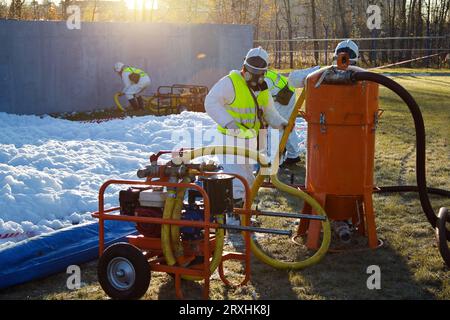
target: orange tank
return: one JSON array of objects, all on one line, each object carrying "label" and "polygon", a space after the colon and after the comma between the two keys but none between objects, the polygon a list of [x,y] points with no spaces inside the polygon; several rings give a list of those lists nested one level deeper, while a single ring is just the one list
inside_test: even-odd
[{"label": "orange tank", "polygon": [[[378,244],[372,203],[375,135],[379,114],[379,92],[377,83],[363,82],[354,83],[338,80],[334,83],[323,76],[324,72],[333,73],[330,68],[324,68],[309,76],[306,82],[306,104],[304,116],[308,124],[307,155],[307,171],[306,184],[307,192],[315,198],[324,208],[331,220],[351,220],[361,234],[366,234],[369,239],[369,246],[374,249]],[[320,226],[314,223],[302,222],[299,228],[299,233],[304,235],[308,229],[308,247],[317,247],[320,234]],[[310,207],[306,206],[304,212],[312,211]],[[348,71],[342,70],[342,74]]]}]

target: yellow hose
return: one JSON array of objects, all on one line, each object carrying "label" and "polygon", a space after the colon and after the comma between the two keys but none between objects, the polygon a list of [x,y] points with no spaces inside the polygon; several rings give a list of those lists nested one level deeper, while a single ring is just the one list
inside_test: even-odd
[{"label": "yellow hose", "polygon": [[[163,254],[166,260],[167,265],[171,266],[175,265],[176,261],[171,247],[170,234],[170,225],[164,223],[161,228],[161,245]],[[165,203],[163,214],[163,219],[172,219],[172,214],[175,204],[176,199],[174,197],[176,191],[170,190],[168,192],[168,196]]]},{"label": "yellow hose", "polygon": [[[143,98],[145,102],[145,108],[152,112],[152,114],[158,114],[158,109],[153,107],[154,106],[153,101],[157,97],[144,98],[143,96]],[[117,92],[114,96],[114,100],[117,107],[123,112],[125,112],[125,109],[120,102],[119,98],[122,94],[121,92]]]},{"label": "yellow hose", "polygon": [[[277,172],[279,167],[279,159],[286,146],[289,136],[294,128],[297,116],[305,100],[306,95],[306,91],[303,90],[291,115],[280,142],[278,153],[279,156],[275,157],[273,165],[275,170],[270,176],[272,184],[279,190],[290,194],[300,198],[309,204],[319,215],[326,216],[325,211],[315,199],[304,192],[295,188],[289,186],[281,182],[278,178]],[[324,256],[328,250],[331,240],[331,229],[329,219],[322,221],[323,233],[323,238],[322,243],[318,251],[312,256],[306,260],[295,262],[285,262],[277,260],[267,255],[260,247],[256,245],[253,239],[251,239],[251,250],[259,260],[277,269],[287,269],[296,270],[306,268],[319,262]],[[257,175],[251,189],[251,203],[253,203],[258,191],[264,182],[265,178],[261,173]]]},{"label": "yellow hose", "polygon": [[[218,228],[215,233],[216,239],[216,244],[214,252],[211,260],[210,267],[210,273],[212,274],[216,270],[220,263],[222,259],[222,256],[224,244],[224,229],[220,228]],[[199,281],[204,279],[201,277],[185,275],[182,275],[181,279],[193,281]],[[223,215],[217,215],[217,223],[222,224],[224,221]]]},{"label": "yellow hose", "polygon": [[[171,241],[174,252],[175,258],[183,256],[183,247],[180,241],[180,226],[174,225],[170,225],[170,233]],[[181,214],[183,206],[184,196],[187,188],[178,188],[175,202],[171,217],[172,219],[177,220],[181,219]],[[183,183],[189,183],[191,179],[187,177],[182,180]]]},{"label": "yellow hose", "polygon": [[[182,256],[183,250],[180,237],[179,226],[172,226],[167,224],[163,224],[161,230],[161,243],[163,254],[168,265],[172,266],[176,264],[176,257]],[[176,193],[176,198],[173,198],[175,191],[169,191],[169,195],[166,201],[163,214],[163,219],[180,219],[184,196],[185,188],[181,188]],[[217,268],[221,262],[224,243],[224,229],[218,228],[215,233],[216,239],[216,244],[210,265],[210,272],[213,273]],[[199,281],[204,279],[201,277],[182,275],[182,280]],[[224,220],[223,215],[217,215],[217,223],[222,224]],[[189,177],[182,181],[185,182],[189,182]],[[174,252],[172,249],[173,246]]]},{"label": "yellow hose", "polygon": [[121,92],[117,92],[114,96],[114,100],[117,107],[123,112],[125,112],[125,110],[121,104],[119,100],[119,97],[122,95]]},{"label": "yellow hose", "polygon": [[[328,250],[331,239],[331,229],[329,220],[322,221],[323,235],[322,243],[318,251],[316,251],[314,255],[305,260],[296,262],[285,262],[274,259],[263,252],[261,248],[256,245],[252,238],[251,245],[252,251],[258,259],[265,263],[278,269],[289,269],[296,270],[305,268],[318,263],[324,256]],[[315,210],[317,214],[326,217],[326,214],[324,210],[317,201],[306,193],[302,191],[284,184],[279,180],[277,175],[272,175],[271,180],[272,184],[279,190],[301,198],[310,205]]]},{"label": "yellow hose", "polygon": [[[279,163],[279,157],[276,157],[273,165],[272,171],[268,170],[268,159],[255,151],[234,147],[213,146],[201,148],[187,152],[182,156],[182,161],[189,161],[195,158],[207,155],[223,154],[240,155],[255,160],[261,165],[261,169],[254,182],[251,188],[251,203],[254,200],[266,177],[270,176],[272,182],[277,189],[300,198],[309,203],[318,215],[326,216],[325,211],[316,200],[303,191],[291,187],[279,181],[277,174]],[[259,247],[255,243],[251,238],[251,248],[256,257],[265,263],[279,269],[301,269],[317,263],[324,257],[329,247],[331,239],[331,229],[329,220],[322,221],[323,233],[322,243],[318,251],[312,256],[304,261],[294,262],[285,262],[277,260],[269,256]],[[304,89],[297,102],[280,142],[278,154],[284,151],[288,138],[294,127],[297,116],[305,100],[306,94]]]}]

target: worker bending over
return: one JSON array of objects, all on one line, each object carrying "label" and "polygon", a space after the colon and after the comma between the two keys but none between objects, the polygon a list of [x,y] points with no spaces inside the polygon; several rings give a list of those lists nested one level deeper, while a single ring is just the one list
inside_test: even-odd
[{"label": "worker bending over", "polygon": [[131,106],[135,110],[144,109],[144,102],[141,93],[151,85],[151,81],[147,73],[135,67],[127,66],[121,62],[116,62],[114,69],[120,76],[124,85],[124,89],[122,91],[122,95],[125,94]]},{"label": "worker bending over", "polygon": [[[266,124],[275,129],[283,129],[287,124],[287,120],[280,116],[274,106],[274,102],[264,78],[268,69],[269,55],[265,50],[260,47],[249,50],[240,71],[234,70],[215,84],[207,96],[205,102],[206,113],[218,124],[218,129],[222,136],[222,146],[237,146],[265,152],[268,147],[262,142],[266,141]],[[250,160],[239,157],[226,157],[223,166],[225,172],[235,173],[244,176],[250,185],[254,182],[253,165]],[[235,200],[243,198],[244,194],[243,185],[235,178],[234,195]]]}]

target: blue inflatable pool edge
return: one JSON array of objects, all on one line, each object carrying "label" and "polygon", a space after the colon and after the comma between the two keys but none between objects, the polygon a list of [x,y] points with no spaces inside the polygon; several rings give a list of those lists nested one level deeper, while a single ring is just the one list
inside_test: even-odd
[{"label": "blue inflatable pool edge", "polygon": [[[68,266],[73,265],[77,265],[94,260],[98,257],[98,222],[92,222],[87,224],[79,225],[71,227],[36,237],[18,243],[0,250],[0,289],[2,289],[45,277],[60,272],[65,272]],[[136,232],[134,223],[117,221],[105,221],[105,247],[117,242],[124,241],[127,236]]]}]

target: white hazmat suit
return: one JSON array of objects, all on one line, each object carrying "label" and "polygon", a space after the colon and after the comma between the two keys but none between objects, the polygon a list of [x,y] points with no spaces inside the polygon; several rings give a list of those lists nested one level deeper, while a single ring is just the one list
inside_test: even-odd
[{"label": "white hazmat suit", "polygon": [[[231,79],[226,75],[214,85],[205,100],[205,109],[209,116],[219,125],[224,127],[236,121],[226,110],[225,106],[230,105],[235,99],[235,90]],[[226,156],[228,157],[220,157],[225,172],[233,173],[241,175],[246,179],[251,186],[254,181],[255,177],[253,173],[254,162],[250,161],[238,156],[234,157]],[[281,117],[275,108],[273,98],[269,95],[269,105],[263,108],[264,112],[263,116],[268,125],[275,129],[282,129],[288,122],[282,117]],[[235,137],[224,135],[218,135],[222,141],[215,141],[215,144],[227,146],[236,146],[256,149],[257,145],[257,138],[247,139],[242,139]],[[242,199],[244,196],[244,187],[236,178],[233,187],[233,195],[235,199]],[[267,146],[260,146],[260,150],[265,150]],[[257,98],[260,92],[256,91],[255,95]],[[235,70],[231,72],[241,73]],[[260,134],[264,134],[261,129]],[[260,139],[261,142],[266,139]]]},{"label": "white hazmat suit", "polygon": [[146,74],[145,76],[141,76],[138,83],[133,83],[129,78],[129,77],[131,73],[132,72],[126,71],[126,67],[122,72],[122,81],[124,85],[124,89],[121,91],[127,96],[125,97],[129,100],[133,99],[136,95],[139,95],[146,89],[151,85],[151,81],[148,75]]}]

